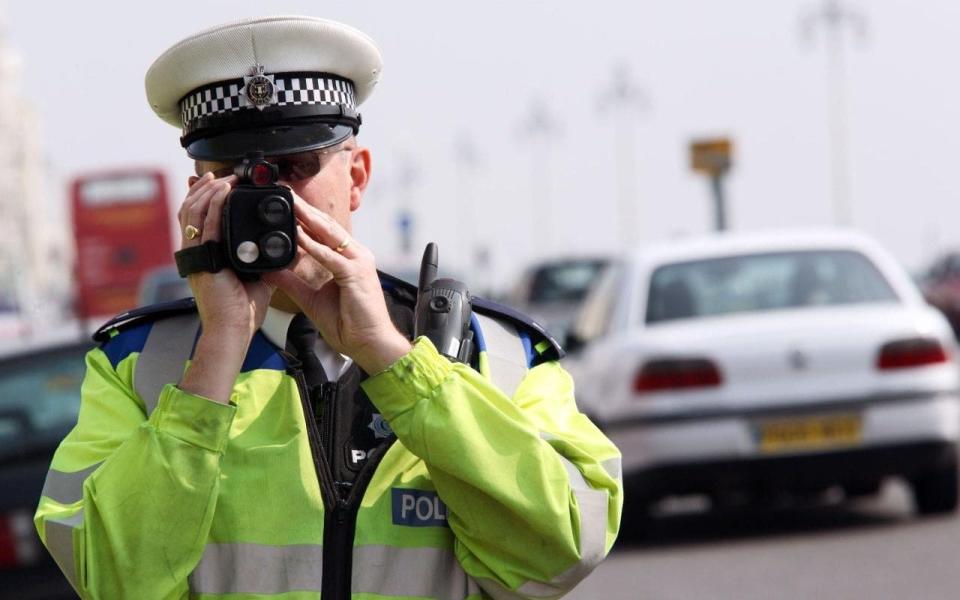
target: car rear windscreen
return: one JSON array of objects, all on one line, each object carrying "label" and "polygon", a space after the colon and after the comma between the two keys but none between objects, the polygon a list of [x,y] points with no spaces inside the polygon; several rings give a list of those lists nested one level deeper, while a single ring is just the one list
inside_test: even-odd
[{"label": "car rear windscreen", "polygon": [[603,260],[575,260],[541,267],[534,273],[531,284],[528,301],[537,303],[556,302],[579,302],[585,297],[593,283],[601,273],[608,262]]},{"label": "car rear windscreen", "polygon": [[656,269],[651,277],[646,314],[646,323],[719,315],[819,306],[898,301],[895,292],[872,262],[861,253],[845,250],[829,251],[806,251],[744,255],[664,265]]},{"label": "car rear windscreen", "polygon": [[76,422],[80,403],[80,389],[85,370],[84,354],[88,348],[83,346],[32,353],[28,356],[0,360],[0,460],[56,444]]}]

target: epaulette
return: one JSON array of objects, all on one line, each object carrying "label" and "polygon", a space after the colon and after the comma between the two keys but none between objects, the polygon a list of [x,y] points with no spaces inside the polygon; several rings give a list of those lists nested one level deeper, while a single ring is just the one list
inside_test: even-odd
[{"label": "epaulette", "polygon": [[508,306],[476,296],[472,296],[472,305],[474,312],[490,317],[507,321],[516,327],[518,331],[526,334],[530,337],[531,345],[536,351],[539,356],[539,360],[559,360],[565,356],[565,352],[557,340],[538,323],[526,315]]},{"label": "epaulette", "polygon": [[383,289],[388,292],[401,302],[410,306],[411,308],[415,306],[418,294],[418,289],[416,285],[379,270],[377,272]]},{"label": "epaulette", "polygon": [[[99,328],[93,335],[94,342],[103,343],[110,339],[112,330],[122,330],[140,324],[174,315],[187,313],[196,310],[196,303],[194,297],[187,297],[182,299],[149,305],[130,310],[115,316]],[[416,304],[417,289],[414,285],[386,273],[378,271],[382,286],[400,300],[412,307]]]},{"label": "epaulette", "polygon": [[188,297],[182,299],[140,307],[117,315],[99,328],[93,335],[93,341],[100,343],[104,343],[112,337],[111,331],[128,329],[133,326],[162,319],[171,316],[196,311],[196,303],[194,297]]}]

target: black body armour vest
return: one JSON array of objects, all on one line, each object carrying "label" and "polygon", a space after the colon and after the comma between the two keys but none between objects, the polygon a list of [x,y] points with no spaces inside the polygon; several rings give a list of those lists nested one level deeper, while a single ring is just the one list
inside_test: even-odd
[{"label": "black body armour vest", "polygon": [[[305,414],[305,419],[312,419],[319,434],[322,451],[328,462],[338,495],[346,496],[356,480],[358,474],[376,448],[392,441],[393,434],[385,420],[359,385],[369,376],[356,363],[352,363],[337,381],[331,381],[314,355],[312,345],[316,332],[305,318],[298,314],[287,341],[287,350],[300,361],[309,400],[310,414]],[[414,314],[410,304],[414,301],[401,290],[385,291],[386,303],[391,319],[398,330],[412,341]]]},{"label": "black body armour vest", "polygon": [[[365,490],[381,459],[396,438],[359,385],[369,376],[354,362],[336,382],[330,382],[313,352],[313,343],[294,343],[294,338],[315,341],[315,337],[295,333],[292,329],[288,337],[288,351],[296,360],[287,369],[297,380],[316,470],[327,510],[324,529],[322,575],[322,597],[334,600],[347,600],[351,597],[352,551],[358,510]],[[386,304],[393,323],[408,339],[412,339],[414,298],[401,289],[385,290]]]}]

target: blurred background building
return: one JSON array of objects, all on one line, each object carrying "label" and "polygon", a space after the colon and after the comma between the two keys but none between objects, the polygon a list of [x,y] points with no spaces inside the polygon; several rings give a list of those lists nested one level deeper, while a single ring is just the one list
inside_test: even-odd
[{"label": "blurred background building", "polygon": [[33,326],[42,318],[61,316],[71,297],[71,275],[70,242],[66,214],[53,200],[59,200],[59,194],[51,188],[42,147],[38,116],[22,88],[22,59],[18,51],[10,45],[5,14],[0,14],[0,313],[9,317],[18,311],[26,318],[26,326]]},{"label": "blurred background building", "polygon": [[[960,220],[960,201],[949,178],[953,140],[960,128],[950,116],[960,97],[944,61],[960,52],[959,9],[944,0],[914,11],[893,0],[870,3],[806,0],[787,3],[741,2],[727,7],[697,0],[622,6],[608,0],[589,12],[562,2],[546,13],[538,3],[494,2],[466,7],[429,3],[429,15],[403,7],[333,4],[322,15],[358,25],[379,41],[387,61],[383,81],[363,110],[365,123],[360,139],[374,151],[374,177],[355,220],[356,236],[367,241],[387,271],[411,271],[426,241],[438,241],[442,265],[497,295],[506,291],[532,261],[619,252],[635,245],[711,231],[714,219],[709,187],[687,167],[686,153],[691,139],[724,136],[734,140],[738,156],[724,189],[730,230],[756,230],[781,225],[851,224],[876,236],[911,270],[920,270],[960,236],[948,223]],[[170,183],[171,212],[175,209],[192,166],[177,143],[178,131],[156,119],[144,101],[142,75],[160,50],[196,26],[264,12],[263,4],[245,0],[138,8],[104,0],[86,6],[62,5],[52,20],[30,3],[6,3],[8,42],[24,55],[23,91],[6,75],[3,97],[24,95],[42,125],[30,146],[7,144],[4,152],[41,152],[47,169],[42,200],[57,208],[49,216],[66,220],[67,182],[76,176],[108,169],[147,167],[164,171]],[[301,0],[286,0],[266,11],[317,13],[317,7]],[[5,121],[28,128],[28,120],[5,108]],[[173,17],[178,6],[191,13],[190,23]]]}]

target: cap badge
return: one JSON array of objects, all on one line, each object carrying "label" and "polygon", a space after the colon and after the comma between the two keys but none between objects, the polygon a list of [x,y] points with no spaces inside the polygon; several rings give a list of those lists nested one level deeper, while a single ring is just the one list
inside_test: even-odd
[{"label": "cap badge", "polygon": [[244,87],[243,94],[256,109],[263,110],[266,106],[277,103],[277,93],[276,86],[274,82],[274,75],[265,75],[263,65],[255,65],[252,70],[252,75],[244,77]]}]

